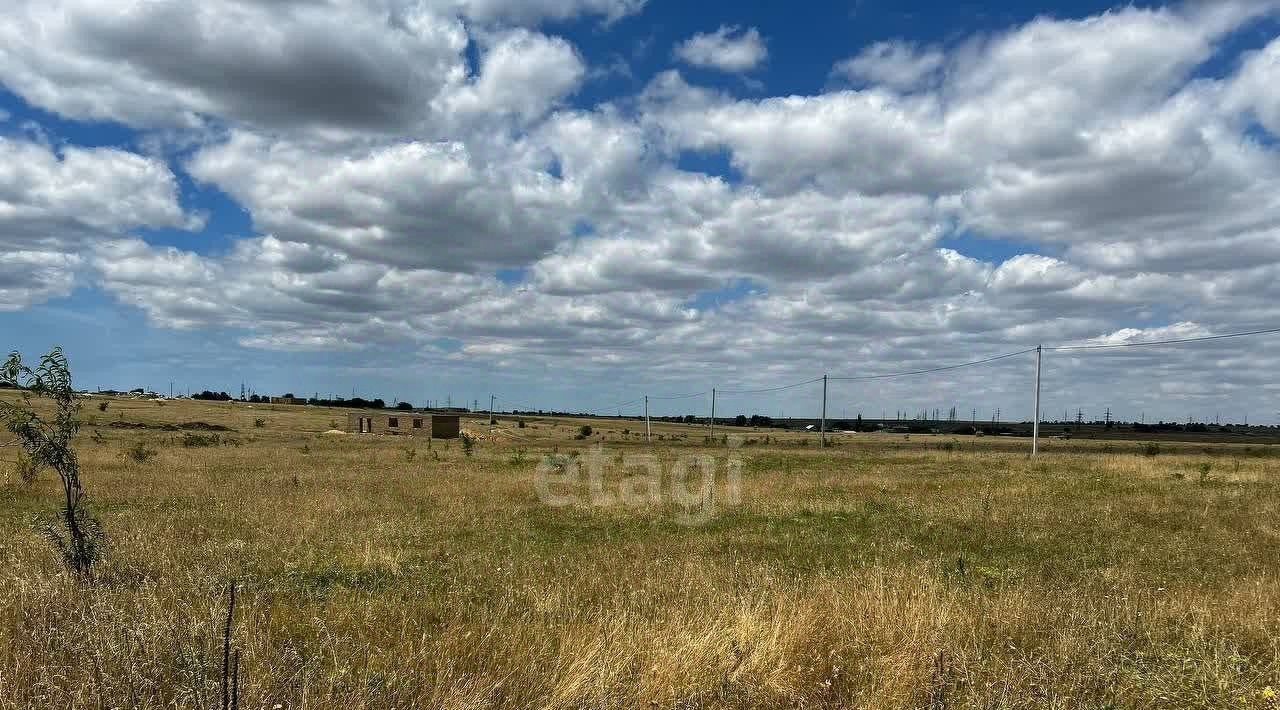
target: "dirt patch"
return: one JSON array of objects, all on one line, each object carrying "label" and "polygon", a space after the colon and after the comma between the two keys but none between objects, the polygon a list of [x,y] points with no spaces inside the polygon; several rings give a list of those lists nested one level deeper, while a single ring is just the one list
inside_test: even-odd
[{"label": "dirt patch", "polygon": [[107,427],[122,429],[141,429],[167,431],[207,431],[226,432],[234,430],[226,426],[201,422],[188,422],[177,424],[151,424],[118,420],[108,422]]},{"label": "dirt patch", "polygon": [[184,430],[213,431],[234,431],[230,428],[222,425],[196,421],[197,422],[188,422],[177,425],[177,429]]}]

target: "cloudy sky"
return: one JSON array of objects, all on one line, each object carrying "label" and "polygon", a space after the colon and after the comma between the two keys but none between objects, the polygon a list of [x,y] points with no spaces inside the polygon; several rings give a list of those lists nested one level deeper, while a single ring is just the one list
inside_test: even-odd
[{"label": "cloudy sky", "polygon": [[[14,0],[0,18],[0,325],[6,347],[34,354],[62,344],[83,387],[254,390],[469,401],[497,393],[500,406],[590,409],[649,395],[778,387],[824,374],[862,376],[939,366],[1044,345],[1176,338],[1280,327],[1280,3],[1244,0],[1183,5],[855,0],[795,3],[642,0],[142,0]],[[1045,354],[1045,414],[1159,418],[1275,422],[1280,405],[1280,336],[1179,347]],[[937,407],[1010,419],[1030,416],[1031,355],[932,376],[832,384],[830,413],[839,417]],[[718,411],[813,416],[820,391],[811,385],[779,392],[723,396]],[[656,413],[705,411],[706,397],[654,401]]]}]

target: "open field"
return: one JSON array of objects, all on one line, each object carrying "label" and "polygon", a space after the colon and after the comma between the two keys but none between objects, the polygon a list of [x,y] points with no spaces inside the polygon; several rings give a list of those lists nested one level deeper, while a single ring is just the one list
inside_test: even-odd
[{"label": "open field", "polygon": [[[1141,442],[1051,441],[1041,459],[1027,460],[1025,439],[843,434],[834,448],[820,449],[812,434],[743,431],[743,446],[708,445],[697,426],[654,425],[663,440],[645,446],[640,423],[591,421],[595,434],[577,441],[578,421],[503,418],[496,432],[464,419],[482,437],[469,457],[458,442],[325,434],[347,411],[305,407],[113,400],[104,413],[89,399],[78,448],[89,492],[110,536],[111,551],[94,588],[69,581],[30,521],[56,507],[56,483],[48,472],[27,486],[12,471],[13,449],[0,449],[0,708],[214,707],[217,703],[225,595],[230,579],[242,582],[237,625],[244,708],[696,708],[1276,708],[1265,692],[1280,686],[1280,446],[1161,444],[1159,455],[1145,456]],[[738,500],[702,524],[685,525],[669,495],[656,504],[553,507],[538,498],[535,468],[544,455],[586,450],[599,444],[610,462],[625,454],[656,453],[665,472],[681,456],[709,453],[724,471],[735,456],[742,462]],[[184,447],[184,431],[111,427],[113,421],[156,425],[202,422],[229,427],[216,446]],[[139,440],[156,454],[142,463],[124,453]]]}]

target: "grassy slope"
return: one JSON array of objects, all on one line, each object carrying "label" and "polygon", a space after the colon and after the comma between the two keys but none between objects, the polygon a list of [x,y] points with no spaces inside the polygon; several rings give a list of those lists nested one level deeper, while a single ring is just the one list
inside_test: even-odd
[{"label": "grassy slope", "polygon": [[[1029,462],[1019,442],[951,438],[849,435],[825,451],[801,434],[748,433],[740,503],[701,527],[676,525],[671,506],[553,508],[540,503],[533,489],[534,464],[545,452],[568,452],[601,442],[613,453],[646,451],[634,423],[599,423],[590,442],[574,441],[578,422],[545,420],[483,436],[471,458],[454,442],[324,435],[346,412],[311,408],[114,400],[105,414],[88,402],[80,451],[88,487],[112,540],[100,585],[86,592],[64,578],[29,522],[55,505],[55,480],[23,486],[7,470],[0,496],[0,707],[212,707],[216,701],[221,616],[228,579],[244,582],[237,642],[243,650],[244,707],[915,707],[1269,707],[1259,691],[1280,685],[1280,457],[1261,447],[1162,445],[1162,455],[1145,458],[1138,443],[1115,443],[1109,454],[1076,442],[1051,442],[1047,455]],[[232,426],[235,445],[184,449],[180,433],[109,428],[115,419],[152,423],[202,421]],[[729,454],[724,447],[706,447],[699,428],[658,424],[654,450],[665,463],[689,453]],[[144,464],[122,455],[138,439],[159,452]],[[1199,482],[1202,463],[1212,463],[1210,481]]]}]

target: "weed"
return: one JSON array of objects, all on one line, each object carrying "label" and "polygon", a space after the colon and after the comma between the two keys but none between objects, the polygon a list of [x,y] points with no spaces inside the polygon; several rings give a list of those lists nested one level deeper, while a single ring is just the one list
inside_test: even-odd
[{"label": "weed", "polygon": [[254,422],[253,424],[255,428],[264,428],[266,424],[266,420],[263,418],[255,418]]},{"label": "weed", "polygon": [[158,452],[156,450],[148,448],[143,440],[137,440],[123,452],[125,456],[135,462],[140,463],[146,463],[152,459]]},{"label": "weed", "polygon": [[1161,453],[1161,448],[1159,444],[1155,442],[1146,442],[1143,447],[1143,454],[1148,457],[1155,457]]},{"label": "weed", "polygon": [[468,457],[472,456],[476,442],[476,438],[472,435],[466,432],[460,432],[460,438],[461,444],[465,455]]},{"label": "weed", "polygon": [[417,450],[411,447],[407,447],[402,450],[402,454],[404,459],[407,463],[412,463],[416,458],[417,454]]},{"label": "weed", "polygon": [[196,448],[218,446],[222,443],[221,437],[217,434],[205,435],[192,432],[187,432],[183,434],[181,445],[186,448]]},{"label": "weed", "polygon": [[103,401],[98,403],[97,407],[100,412],[106,412],[109,406],[109,401]]},{"label": "weed", "polygon": [[1210,462],[1202,462],[1197,466],[1198,474],[1198,481],[1199,485],[1205,485],[1211,482],[1211,472],[1214,465]]}]

